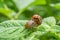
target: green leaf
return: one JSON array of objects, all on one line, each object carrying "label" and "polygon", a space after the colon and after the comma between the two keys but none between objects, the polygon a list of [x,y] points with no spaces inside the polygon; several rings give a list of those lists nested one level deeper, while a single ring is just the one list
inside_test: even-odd
[{"label": "green leaf", "polygon": [[43,19],[43,23],[45,23],[51,26],[56,25],[56,21],[54,17],[48,17]]},{"label": "green leaf", "polygon": [[14,1],[16,5],[19,10],[20,11],[16,14],[15,18],[19,18],[17,17],[30,6],[34,1],[35,0],[12,0]]},{"label": "green leaf", "polygon": [[0,9],[0,14],[1,14],[8,17],[9,19],[13,19],[13,17],[16,13],[13,11],[9,9],[1,8]]},{"label": "green leaf", "polygon": [[34,3],[36,5],[40,4],[38,5],[42,4],[46,4],[45,0],[13,0],[20,11],[21,10],[28,7],[26,6],[30,6],[29,5]]},{"label": "green leaf", "polygon": [[60,26],[56,25],[54,26],[52,26],[50,30],[50,31],[55,32],[56,32],[60,33]]},{"label": "green leaf", "polygon": [[56,22],[54,17],[46,17],[48,18],[44,18],[41,25],[39,26],[38,26],[37,30],[42,31],[49,31],[56,32],[60,32],[60,26],[56,25]]},{"label": "green leaf", "polygon": [[39,5],[46,4],[45,0],[13,0],[18,8],[19,10],[19,11],[15,17],[15,18],[19,18],[18,17],[21,13],[27,9],[29,8],[27,7],[31,7],[33,5]]},{"label": "green leaf", "polygon": [[45,35],[40,36],[40,39],[43,40],[58,40],[58,37],[56,33],[54,32],[49,31],[44,34]]},{"label": "green leaf", "polygon": [[[24,27],[27,20],[9,20],[9,21],[5,21],[5,22],[0,23],[0,37],[2,39],[6,38],[6,39],[10,39],[11,38],[12,39],[12,38],[18,38],[25,35],[26,30],[25,31],[23,31],[26,28]],[[22,31],[23,31],[23,32]],[[22,33],[21,32],[22,32]]]},{"label": "green leaf", "polygon": [[8,20],[10,19],[5,16],[0,14],[0,22],[2,22]]},{"label": "green leaf", "polygon": [[60,3],[58,3],[54,5],[54,9],[55,8],[58,10],[60,10]]},{"label": "green leaf", "polygon": [[37,5],[45,5],[46,4],[46,0],[35,0],[34,4]]},{"label": "green leaf", "polygon": [[[49,37],[53,40],[55,39],[53,38],[58,39],[59,37],[57,34],[58,31],[60,34],[60,27],[59,29],[60,26],[56,25],[54,19],[55,21],[54,17],[47,17],[49,18],[44,18],[42,24],[37,27],[38,28],[30,29],[25,29],[25,25],[27,21],[28,20],[11,20],[5,21],[1,23],[0,24],[0,39],[3,40],[24,40],[22,39],[27,40],[34,40],[36,37],[36,40],[42,39],[41,40],[44,38],[46,40],[48,40]],[[52,21],[54,21],[53,26],[52,23],[51,25]],[[50,20],[51,18],[51,22]],[[48,20],[47,21],[47,19],[48,19]],[[50,24],[49,25],[49,23],[50,23]]]},{"label": "green leaf", "polygon": [[13,0],[20,11],[21,10],[25,8],[30,4],[35,1],[33,0]]},{"label": "green leaf", "polygon": [[14,17],[16,13],[13,11],[9,9],[1,8],[0,9],[0,20],[1,18],[0,22],[2,22],[6,20],[10,20],[14,19]]},{"label": "green leaf", "polygon": [[38,31],[34,32],[28,36],[25,40],[34,40],[32,39],[37,38],[45,34],[47,32],[43,32]]}]

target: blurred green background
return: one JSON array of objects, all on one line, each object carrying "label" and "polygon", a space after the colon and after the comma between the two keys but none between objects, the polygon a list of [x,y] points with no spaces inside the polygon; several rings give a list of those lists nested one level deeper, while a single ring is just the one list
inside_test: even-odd
[{"label": "blurred green background", "polygon": [[30,19],[32,15],[37,14],[41,16],[43,17],[41,18],[49,17],[50,16],[54,16],[57,22],[57,24],[60,24],[60,0],[0,0],[0,22],[2,22],[8,20],[29,20]]}]

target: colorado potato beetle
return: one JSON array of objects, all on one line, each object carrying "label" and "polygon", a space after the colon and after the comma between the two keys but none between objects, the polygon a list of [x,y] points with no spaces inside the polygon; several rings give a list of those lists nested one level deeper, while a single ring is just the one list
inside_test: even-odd
[{"label": "colorado potato beetle", "polygon": [[34,15],[31,17],[31,21],[30,19],[27,23],[26,21],[25,28],[32,28],[37,26],[41,24],[42,22],[42,18],[38,15]]}]

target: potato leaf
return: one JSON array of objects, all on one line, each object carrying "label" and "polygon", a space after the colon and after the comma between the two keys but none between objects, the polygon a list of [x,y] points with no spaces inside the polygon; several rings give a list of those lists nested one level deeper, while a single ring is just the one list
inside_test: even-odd
[{"label": "potato leaf", "polygon": [[[3,38],[10,39],[10,38],[18,38],[21,37],[24,34],[24,31],[23,31],[25,27],[24,27],[25,26],[26,20],[10,20],[10,21],[5,21],[5,22],[0,23],[0,37],[2,40]],[[23,31],[23,32],[22,31]],[[22,32],[22,33],[21,33]]]},{"label": "potato leaf", "polygon": [[[25,24],[27,22],[27,20],[8,20],[8,21],[4,21],[4,22],[0,23],[0,38],[1,40],[23,40],[24,39],[24,40],[34,40],[35,38],[36,40],[40,40],[41,39],[42,40],[43,39],[43,36],[45,39],[48,39],[49,38],[49,36],[53,36],[51,39],[53,38],[54,39],[53,37],[55,37],[56,39],[55,40],[57,39],[60,38],[57,34],[58,31],[60,33],[60,28],[59,28],[60,26],[58,26],[56,25],[55,18],[53,17],[44,18],[41,25],[38,26],[37,28],[34,29],[25,29]],[[54,23],[51,23],[54,22]],[[48,33],[48,36],[47,33]],[[54,24],[52,25],[52,24]],[[39,38],[39,37],[41,37]],[[57,38],[58,37],[58,38]],[[42,39],[41,38],[42,38]]]},{"label": "potato leaf", "polygon": [[43,24],[45,22],[47,24],[51,26],[56,25],[56,21],[54,17],[48,17],[43,19]]}]

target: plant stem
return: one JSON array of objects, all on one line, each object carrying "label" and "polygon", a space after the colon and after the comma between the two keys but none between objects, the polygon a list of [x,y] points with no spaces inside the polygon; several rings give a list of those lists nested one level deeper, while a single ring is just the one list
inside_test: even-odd
[{"label": "plant stem", "polygon": [[23,11],[22,10],[20,11],[16,14],[15,19],[19,18],[18,17]]}]

